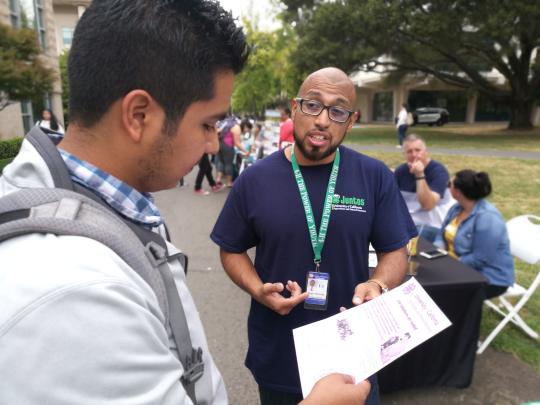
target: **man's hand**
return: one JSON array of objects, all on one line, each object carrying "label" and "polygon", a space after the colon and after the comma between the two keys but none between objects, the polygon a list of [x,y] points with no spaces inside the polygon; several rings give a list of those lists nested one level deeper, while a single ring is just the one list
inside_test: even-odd
[{"label": "man's hand", "polygon": [[351,376],[341,374],[331,374],[317,381],[310,393],[299,405],[364,405],[370,390],[370,383],[366,380],[355,385],[354,380]]},{"label": "man's hand", "polygon": [[381,295],[382,291],[381,292],[381,287],[377,284],[373,282],[365,282],[357,285],[353,296],[352,301],[353,305],[359,305],[365,302],[373,299]]},{"label": "man's hand", "polygon": [[409,170],[411,174],[412,174],[416,177],[422,177],[424,174],[425,167],[423,163],[418,159],[410,163],[408,163]]},{"label": "man's hand", "polygon": [[[278,313],[281,315],[287,315],[295,306],[304,301],[308,296],[307,292],[302,293],[302,290],[298,283],[289,280],[284,288],[283,283],[264,283],[256,296],[257,301]],[[289,298],[285,298],[281,293],[285,288],[289,291],[291,295]]]}]

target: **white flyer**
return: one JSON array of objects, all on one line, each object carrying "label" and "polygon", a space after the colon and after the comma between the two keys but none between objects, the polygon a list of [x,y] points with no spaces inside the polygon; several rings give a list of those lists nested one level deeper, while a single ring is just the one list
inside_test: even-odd
[{"label": "white flyer", "polygon": [[351,375],[358,382],[367,378],[394,360],[448,327],[452,324],[413,276],[408,281],[375,299],[320,321],[294,329],[293,333],[303,395],[307,396],[316,382],[322,377],[335,372]]}]

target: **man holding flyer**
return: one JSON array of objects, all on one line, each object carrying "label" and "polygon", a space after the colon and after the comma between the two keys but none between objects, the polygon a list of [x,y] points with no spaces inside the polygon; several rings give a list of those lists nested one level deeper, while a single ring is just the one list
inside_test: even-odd
[{"label": "man holding flyer", "polygon": [[[353,111],[356,99],[355,87],[345,73],[336,68],[325,68],[308,75],[292,103],[295,142],[293,146],[277,152],[245,170],[235,183],[211,235],[212,240],[219,245],[222,263],[229,277],[252,297],[248,326],[249,346],[246,363],[258,384],[262,404],[297,404],[302,398],[292,332],[294,328],[326,318],[339,312],[340,308],[363,303],[398,285],[406,272],[406,243],[417,233],[391,173],[383,163],[340,145],[355,121],[358,113]],[[368,263],[368,253],[370,241],[378,255],[378,264],[370,279]],[[378,404],[378,390],[375,377],[371,377],[372,390],[366,404]],[[246,251],[256,246],[255,262],[251,260]]]}]

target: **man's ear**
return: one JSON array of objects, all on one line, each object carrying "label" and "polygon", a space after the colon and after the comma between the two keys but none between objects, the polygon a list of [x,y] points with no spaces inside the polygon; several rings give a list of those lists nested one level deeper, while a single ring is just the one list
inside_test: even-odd
[{"label": "man's ear", "polygon": [[297,102],[294,98],[290,100],[291,102],[291,119],[293,119],[293,121],[296,114],[296,112],[299,106],[298,102]]},{"label": "man's ear", "polygon": [[145,131],[156,126],[154,120],[159,119],[158,114],[158,104],[149,93],[144,90],[137,89],[128,93],[123,97],[121,105],[122,123],[126,132],[131,139],[136,143],[140,142]]},{"label": "man's ear", "polygon": [[360,113],[358,110],[351,115],[349,124],[348,124],[346,132],[349,132],[352,128],[354,124],[357,120],[360,114]]}]

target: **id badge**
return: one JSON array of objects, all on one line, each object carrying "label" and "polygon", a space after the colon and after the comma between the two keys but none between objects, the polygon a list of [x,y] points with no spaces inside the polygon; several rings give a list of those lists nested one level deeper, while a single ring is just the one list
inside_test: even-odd
[{"label": "id badge", "polygon": [[307,275],[306,291],[308,292],[308,296],[304,303],[304,309],[325,310],[327,309],[328,298],[329,273],[309,271]]}]

